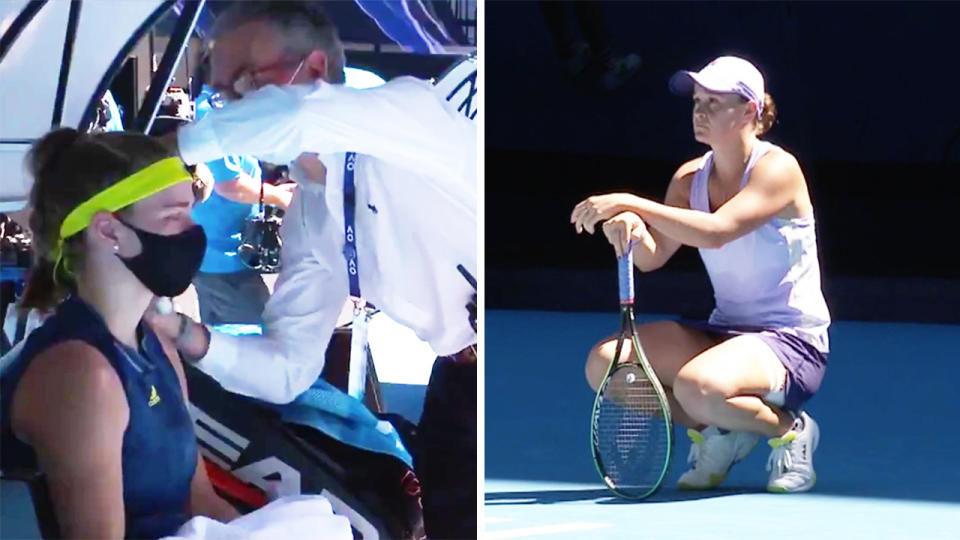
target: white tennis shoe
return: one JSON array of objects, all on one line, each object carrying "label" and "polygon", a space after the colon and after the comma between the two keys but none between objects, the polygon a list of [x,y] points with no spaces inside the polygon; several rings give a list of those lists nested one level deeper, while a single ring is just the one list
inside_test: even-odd
[{"label": "white tennis shoe", "polygon": [[771,453],[767,463],[767,470],[771,471],[767,487],[767,491],[781,493],[791,493],[809,491],[816,483],[816,474],[813,467],[813,454],[819,442],[819,428],[817,424],[810,416],[803,412],[795,423],[792,429],[780,437],[769,439],[768,443],[771,447]]},{"label": "white tennis shoe", "polygon": [[760,436],[754,433],[736,432],[722,433],[715,426],[709,426],[700,432],[689,428],[687,432],[692,442],[688,460],[693,467],[678,478],[678,489],[695,490],[712,489],[721,483],[734,463],[738,462],[745,458],[759,441]]}]

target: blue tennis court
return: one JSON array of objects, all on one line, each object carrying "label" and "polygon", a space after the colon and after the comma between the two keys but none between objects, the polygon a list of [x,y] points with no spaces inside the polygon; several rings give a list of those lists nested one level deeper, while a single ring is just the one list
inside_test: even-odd
[{"label": "blue tennis court", "polygon": [[[748,458],[735,466],[718,491],[681,493],[672,487],[685,468],[689,444],[684,429],[677,427],[672,467],[663,489],[645,502],[627,502],[612,496],[597,477],[590,452],[588,419],[594,397],[583,377],[583,361],[592,343],[619,328],[618,314],[486,310],[485,317],[485,491],[484,538],[633,538],[678,539],[731,538],[960,539],[960,414],[957,409],[960,374],[960,326],[935,324],[836,322],[831,327],[831,357],[824,384],[806,408],[821,426],[821,441],[814,459],[819,481],[811,493],[783,495],[765,493],[767,447],[762,441]],[[639,315],[638,322],[672,317]]]}]

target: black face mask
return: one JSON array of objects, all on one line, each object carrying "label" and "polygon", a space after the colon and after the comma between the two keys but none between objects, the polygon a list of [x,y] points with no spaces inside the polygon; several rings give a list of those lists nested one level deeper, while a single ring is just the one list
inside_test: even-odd
[{"label": "black face mask", "polygon": [[166,236],[148,232],[121,221],[136,233],[142,246],[141,253],[131,258],[118,257],[133,274],[152,292],[157,296],[172,297],[179,295],[185,291],[200,268],[206,248],[206,237],[202,227],[197,225],[179,234]]}]

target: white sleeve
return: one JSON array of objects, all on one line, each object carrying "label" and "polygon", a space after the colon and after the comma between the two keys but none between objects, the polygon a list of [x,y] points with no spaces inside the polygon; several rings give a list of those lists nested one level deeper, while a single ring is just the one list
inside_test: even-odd
[{"label": "white sleeve", "polygon": [[303,96],[310,91],[310,87],[298,86],[280,87],[268,86],[243,99],[229,103],[222,108],[212,110],[201,119],[177,129],[177,142],[182,160],[189,165],[219,159],[226,155],[251,155],[272,163],[288,163],[305,150],[301,149],[302,138],[297,120]]},{"label": "white sleeve", "polygon": [[232,154],[251,154],[270,163],[288,163],[304,152],[331,154],[351,151],[376,157],[397,166],[430,176],[442,178],[469,177],[476,175],[476,132],[473,123],[455,111],[428,82],[409,77],[401,77],[377,88],[357,89],[320,82],[316,85],[267,86],[242,99],[212,111],[199,121],[179,129],[178,142],[182,158],[189,164]]},{"label": "white sleeve", "polygon": [[212,331],[209,353],[196,365],[217,380],[226,390],[275,403],[288,403],[312,385],[323,369],[327,347],[349,291],[344,263],[335,257],[324,260],[317,259],[316,253],[340,253],[339,235],[322,206],[322,202],[298,189],[282,227],[283,235],[282,268],[273,293],[264,310],[264,334],[260,336],[234,336]]},{"label": "white sleeve", "polygon": [[339,85],[323,84],[304,98],[299,120],[303,125],[304,135],[314,152],[325,154],[348,152],[369,155],[419,174],[439,178],[468,178],[476,176],[476,131],[473,123],[458,113],[428,82],[410,77],[400,77],[378,87],[366,89],[354,89]]}]

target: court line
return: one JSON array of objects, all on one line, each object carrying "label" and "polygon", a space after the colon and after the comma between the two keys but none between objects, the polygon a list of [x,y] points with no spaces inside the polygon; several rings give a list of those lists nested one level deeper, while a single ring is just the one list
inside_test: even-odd
[{"label": "court line", "polygon": [[527,537],[570,532],[583,531],[611,527],[614,525],[609,523],[573,522],[560,524],[512,529],[497,531],[485,531],[483,535],[483,539],[496,540]]}]

